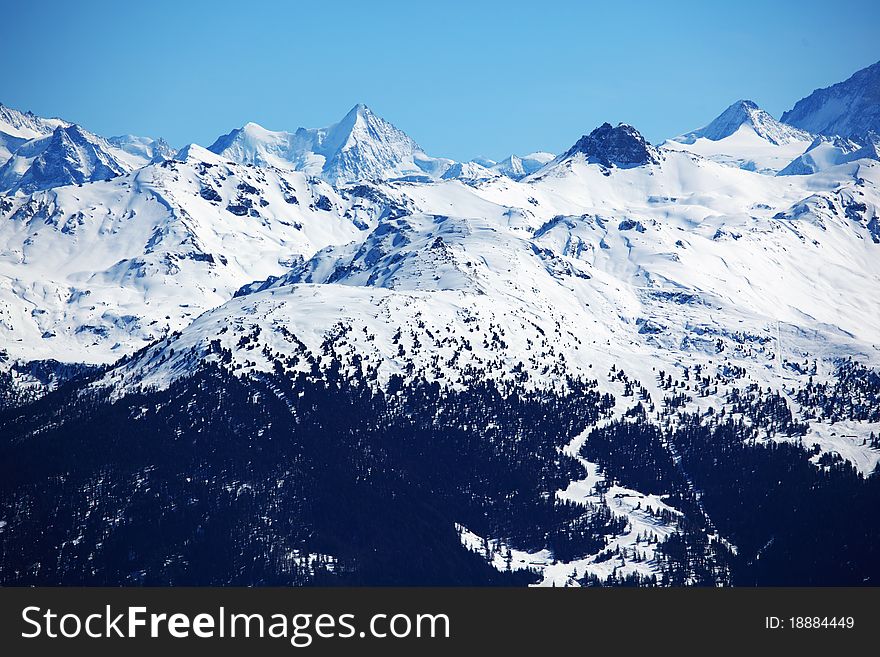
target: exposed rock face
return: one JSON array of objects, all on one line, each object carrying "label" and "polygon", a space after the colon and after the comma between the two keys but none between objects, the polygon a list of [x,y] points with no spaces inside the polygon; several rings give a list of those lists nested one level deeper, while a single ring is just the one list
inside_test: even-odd
[{"label": "exposed rock face", "polygon": [[622,123],[615,127],[606,122],[594,130],[588,135],[582,136],[563,157],[568,157],[577,153],[582,153],[590,160],[608,167],[616,166],[626,168],[648,164],[656,164],[660,162],[660,155],[656,148],[647,142],[643,136],[634,127]]}]

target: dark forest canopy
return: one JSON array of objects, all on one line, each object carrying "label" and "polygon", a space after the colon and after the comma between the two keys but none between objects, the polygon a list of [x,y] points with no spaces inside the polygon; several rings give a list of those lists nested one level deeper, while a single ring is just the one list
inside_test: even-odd
[{"label": "dark forest canopy", "polygon": [[[665,496],[682,513],[677,532],[659,546],[658,577],[583,578],[585,585],[868,584],[880,582],[880,527],[878,477],[865,478],[839,457],[815,465],[802,445],[762,440],[768,429],[795,438],[804,430],[778,395],[751,388],[731,396],[738,414],[689,415],[670,403],[663,412],[676,423],[657,422],[637,399],[621,419],[608,422],[615,399],[599,392],[595,381],[570,380],[564,394],[505,388],[475,378],[460,390],[395,377],[383,391],[330,365],[318,376],[290,372],[236,377],[213,364],[165,389],[130,394],[112,402],[82,373],[41,399],[13,400],[0,415],[0,519],[0,583],[5,584],[452,584],[523,585],[536,580],[532,571],[500,572],[460,545],[455,523],[524,551],[550,550],[561,562],[601,552],[625,522],[604,504],[578,505],[558,500],[552,493],[585,474],[579,461],[560,451],[574,435],[593,427],[580,455],[600,465],[610,481]],[[876,397],[876,377],[846,366],[836,387],[810,387],[802,394],[825,415],[863,413]],[[728,538],[736,550],[709,536]]]}]

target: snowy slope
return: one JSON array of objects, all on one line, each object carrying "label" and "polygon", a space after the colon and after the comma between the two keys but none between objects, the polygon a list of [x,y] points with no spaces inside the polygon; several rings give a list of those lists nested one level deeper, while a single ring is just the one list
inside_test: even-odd
[{"label": "snowy slope", "polygon": [[859,151],[863,148],[853,140],[842,137],[828,137],[819,135],[803,154],[796,158],[777,174],[780,175],[807,175],[828,169],[828,168],[864,157],[865,153]]},{"label": "snowy slope", "polygon": [[880,61],[857,72],[846,80],[826,88],[818,89],[796,103],[793,108],[783,114],[782,121],[817,134],[861,137],[871,131],[880,132]]},{"label": "snowy slope", "polygon": [[294,146],[294,134],[281,131],[270,131],[255,123],[251,122],[218,138],[208,149],[226,159],[235,162],[260,166],[273,166],[283,168],[291,168],[296,157]]}]

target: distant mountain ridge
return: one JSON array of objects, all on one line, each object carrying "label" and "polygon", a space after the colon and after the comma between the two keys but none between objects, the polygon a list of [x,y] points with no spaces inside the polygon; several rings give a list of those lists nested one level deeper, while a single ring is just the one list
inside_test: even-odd
[{"label": "distant mountain ridge", "polygon": [[345,184],[359,181],[388,179],[419,180],[457,179],[471,183],[501,175],[517,180],[536,171],[554,158],[551,153],[537,152],[521,157],[513,155],[499,162],[481,158],[461,163],[449,158],[430,156],[408,135],[363,104],[357,104],[339,122],[323,128],[299,128],[295,132],[271,131],[255,123],[249,123],[218,138],[208,149],[222,157],[241,163],[292,169],[323,178],[332,184]]},{"label": "distant mountain ridge", "polygon": [[177,151],[162,138],[155,139],[148,137],[144,137],[132,135],[122,135],[108,138],[108,142],[114,146],[136,157],[141,158],[150,163],[155,163],[174,157]]},{"label": "distant mountain ridge", "polygon": [[799,101],[789,110],[782,115],[782,121],[816,134],[820,134],[828,136],[859,137],[873,131],[880,134],[880,61],[872,65],[858,71],[846,80],[825,88],[818,89]]},{"label": "distant mountain ridge", "polygon": [[56,118],[47,119],[28,112],[22,112],[0,104],[0,193],[28,193],[71,184],[80,184],[114,177],[150,163],[173,156],[174,150],[164,140],[128,135],[106,139],[70,122]]},{"label": "distant mountain ridge", "polygon": [[296,170],[322,177],[333,184],[383,178],[422,175],[431,170],[432,161],[410,137],[387,121],[378,116],[367,105],[357,104],[340,121],[324,128],[300,128],[294,133],[268,130],[254,123],[250,123],[219,138],[207,150],[239,163],[274,166]]},{"label": "distant mountain ridge", "polygon": [[778,175],[807,175],[844,163],[871,156],[864,146],[850,139],[838,136],[830,137],[819,135],[810,145],[805,152],[780,171]]},{"label": "distant mountain ridge", "polygon": [[72,124],[59,118],[42,118],[30,111],[22,112],[0,103],[0,132],[24,139],[30,139],[51,133],[58,127],[65,127]]},{"label": "distant mountain ridge", "polygon": [[31,112],[22,112],[6,106],[0,103],[0,165],[6,162],[13,152],[29,140],[41,137],[52,133],[55,128],[71,125],[60,119],[47,119],[37,116]]},{"label": "distant mountain ridge", "polygon": [[517,180],[537,171],[555,158],[555,154],[544,152],[537,152],[522,156],[512,155],[505,159],[499,162],[491,164],[489,168],[515,180]]}]

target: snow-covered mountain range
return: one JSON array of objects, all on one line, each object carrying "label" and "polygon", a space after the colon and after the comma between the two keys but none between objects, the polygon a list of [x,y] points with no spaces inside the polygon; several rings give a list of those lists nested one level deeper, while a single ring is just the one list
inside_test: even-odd
[{"label": "snow-covered mountain range", "polygon": [[432,169],[434,165],[417,144],[404,133],[374,113],[366,105],[356,105],[337,123],[325,128],[313,129],[300,128],[294,133],[269,131],[254,123],[250,123],[223,136],[210,146],[209,150],[236,162],[263,166],[268,165],[302,171],[310,175],[320,176],[333,183],[424,175],[424,169]]},{"label": "snow-covered mountain range", "polygon": [[[604,124],[579,139],[564,154],[463,162],[428,157],[407,135],[360,104],[330,128],[272,132],[251,123],[218,139],[208,150],[192,144],[172,156],[165,141],[131,137],[103,139],[75,125],[2,108],[6,133],[23,141],[0,170],[10,194],[0,198],[0,326],[8,359],[108,363],[177,330],[192,351],[214,339],[196,330],[212,317],[237,327],[225,314],[250,307],[249,291],[271,296],[280,285],[302,286],[324,310],[302,314],[304,333],[324,334],[363,297],[362,315],[413,324],[414,301],[397,304],[398,295],[426,296],[421,314],[451,295],[449,313],[489,313],[502,327],[527,309],[536,330],[593,325],[602,337],[599,350],[574,342],[560,352],[569,367],[624,358],[640,345],[675,362],[697,344],[724,340],[748,327],[754,337],[787,326],[816,331],[810,350],[828,342],[830,358],[857,353],[872,358],[880,337],[872,295],[852,305],[858,290],[879,280],[872,249],[880,237],[874,187],[877,153],[874,141],[814,136],[777,121],[751,101],[737,101],[705,127],[654,147],[633,126]],[[168,374],[128,365],[122,378],[167,382]],[[388,373],[406,368],[385,355],[379,370]],[[395,306],[395,312],[375,315],[374,304]],[[515,322],[505,329],[520,334],[526,329]],[[180,360],[188,351],[176,345],[174,360]],[[514,350],[511,363],[525,357]],[[437,320],[455,325],[451,315]],[[187,369],[170,367],[176,377]]]},{"label": "snow-covered mountain range", "polygon": [[417,181],[458,178],[470,181],[484,180],[501,174],[517,180],[535,171],[554,157],[549,153],[535,153],[522,157],[512,155],[500,162],[482,159],[465,162],[427,155],[415,141],[392,124],[377,115],[367,105],[357,104],[339,122],[324,128],[299,128],[295,133],[268,130],[255,123],[249,123],[217,139],[208,149],[235,162],[295,170],[323,178],[332,184],[395,179]]},{"label": "snow-covered mountain range", "polygon": [[478,158],[472,161],[472,162],[513,179],[518,180],[536,171],[555,158],[552,153],[544,152],[535,152],[527,155],[521,156],[512,155],[505,159],[499,162],[484,158]]},{"label": "snow-covered mountain range", "polygon": [[[454,181],[427,184],[395,183],[358,187],[358,193],[379,201],[363,219],[365,229],[354,242],[333,244],[298,262],[284,274],[243,287],[233,300],[198,318],[178,335],[156,344],[107,378],[123,388],[164,387],[191,369],[186,363],[221,361],[215,342],[231,353],[231,367],[239,372],[273,371],[275,359],[305,347],[316,359],[330,336],[349,367],[374,363],[380,385],[397,373],[453,383],[475,369],[500,380],[524,375],[530,386],[555,386],[563,381],[547,372],[587,374],[596,368],[624,367],[657,396],[651,372],[689,362],[717,375],[736,366],[763,384],[782,389],[804,383],[809,376],[786,363],[817,357],[831,371],[837,358],[852,356],[869,363],[880,363],[880,306],[867,291],[880,284],[879,162],[864,158],[809,177],[772,176],[732,167],[687,153],[651,147],[633,127],[604,125],[577,142],[564,156],[521,182],[498,178],[473,186]],[[340,198],[333,212],[345,216],[351,206]],[[247,336],[254,336],[245,352],[235,347]]]},{"label": "snow-covered mountain range", "polygon": [[[879,81],[864,70],[834,90],[834,98],[854,98],[829,122],[828,90],[814,92],[778,121],[750,101],[737,101],[704,127],[654,146],[633,125],[605,123],[587,132],[563,153],[463,162],[426,155],[414,140],[361,104],[329,128],[271,132],[252,122],[219,138],[207,149],[192,143],[174,154],[163,140],[133,137],[101,138],[73,124],[0,108],[0,142],[7,150],[0,176],[0,335],[0,371],[10,399],[45,397],[34,416],[34,435],[54,435],[56,418],[79,399],[112,400],[134,426],[160,412],[172,413],[156,426],[171,427],[200,403],[214,403],[191,426],[235,415],[225,401],[200,397],[217,375],[260,409],[248,427],[271,436],[286,421],[303,431],[325,400],[357,388],[352,405],[371,428],[392,417],[395,398],[440,395],[438,403],[403,415],[404,437],[423,410],[430,428],[451,416],[452,430],[487,437],[499,469],[457,485],[486,507],[454,506],[453,492],[437,483],[435,504],[456,544],[499,572],[523,571],[545,586],[682,576],[682,583],[729,583],[757,566],[736,555],[762,546],[778,527],[751,536],[715,504],[693,434],[706,430],[707,445],[731,426],[742,434],[735,448],[801,455],[810,476],[853,477],[861,487],[880,461],[880,415],[875,407],[880,351],[880,159],[864,102],[875,108]],[[528,509],[557,529],[516,534],[516,493],[480,494],[478,486],[510,467],[535,496]],[[503,406],[529,402],[541,419],[506,435],[494,435]],[[50,393],[63,375],[40,376],[47,363],[101,367],[69,388]],[[384,471],[378,464],[343,473],[360,483],[392,472],[405,479],[416,456]],[[396,449],[386,436],[374,444],[362,436],[343,449],[387,456]],[[620,466],[655,450],[675,465]],[[323,554],[345,543],[334,537],[295,548]],[[570,422],[559,415],[572,399],[592,409]],[[691,560],[667,556],[687,536]],[[541,445],[525,444],[535,427],[549,427]],[[495,408],[478,422],[462,408]],[[636,424],[641,442],[624,452]],[[550,543],[561,522],[568,538]],[[572,539],[586,525],[596,537]],[[293,460],[315,457],[308,447]],[[479,450],[465,439],[457,448]],[[244,489],[225,480],[223,490]]]}]

